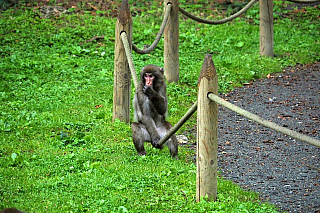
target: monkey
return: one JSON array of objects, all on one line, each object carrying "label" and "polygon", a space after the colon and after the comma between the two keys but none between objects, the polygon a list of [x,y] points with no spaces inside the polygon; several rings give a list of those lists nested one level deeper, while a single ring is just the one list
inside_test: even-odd
[{"label": "monkey", "polygon": [[12,207],[13,208],[8,208],[4,209],[1,211],[0,212],[1,213],[24,213],[24,212]]},{"label": "monkey", "polygon": [[[167,86],[164,77],[163,68],[153,65],[148,65],[141,69],[140,80],[133,99],[134,117],[134,121],[131,126],[132,128],[132,137],[135,148],[139,155],[146,155],[147,153],[144,147],[144,142],[151,142],[152,146],[159,149],[163,149],[163,145],[159,145],[160,140],[172,127],[170,123],[166,119],[168,105],[167,101],[166,88]],[[175,135],[173,135],[166,143],[169,149],[172,158],[177,158],[178,152],[178,143]]]}]

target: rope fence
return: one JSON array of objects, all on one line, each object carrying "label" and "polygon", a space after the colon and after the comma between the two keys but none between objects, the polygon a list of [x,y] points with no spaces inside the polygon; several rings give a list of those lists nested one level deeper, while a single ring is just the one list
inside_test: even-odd
[{"label": "rope fence", "polygon": [[[259,0],[251,0],[247,5],[236,13],[224,19],[220,20],[210,20],[201,18],[194,15],[179,7],[179,11],[186,16],[192,19],[201,23],[213,25],[217,25],[226,23],[238,17],[244,13],[254,4]],[[286,1],[297,3],[306,4],[310,4],[318,2],[320,2],[320,0],[288,0]]]},{"label": "rope fence", "polygon": [[136,45],[132,44],[132,49],[139,54],[147,54],[154,50],[159,42],[163,34],[168,20],[172,5],[171,3],[168,3],[166,7],[166,8],[162,24],[161,25],[160,29],[156,37],[154,42],[147,48],[142,50],[143,49],[139,49]]},{"label": "rope fence", "polygon": [[[221,105],[236,112],[241,115],[258,123],[264,126],[291,137],[310,144],[315,146],[320,147],[320,141],[318,140],[283,127],[269,121],[265,120],[258,116],[240,108],[226,101],[214,94],[210,93],[207,97]],[[132,57],[132,53],[130,47],[126,31],[122,31],[120,34],[125,51],[131,75],[134,83],[134,87],[137,88],[139,80],[138,80]],[[197,109],[198,104],[196,101],[191,108],[187,112],[179,121],[159,142],[160,145],[163,145],[173,134],[177,132],[182,125],[186,122]],[[144,52],[140,54],[145,54],[152,51],[155,47],[160,39],[162,35],[168,19],[171,9],[171,5],[170,1],[167,5],[164,18],[159,32],[154,43],[146,50],[141,50],[134,46],[133,45],[133,49],[137,48],[139,52]],[[251,0],[242,10],[226,19],[221,20],[217,21],[211,21],[203,19],[200,20],[196,17],[179,8],[180,11],[184,11],[183,14],[188,14],[187,16],[191,15],[193,20],[200,21],[211,22],[211,24],[221,24],[231,20],[237,17],[243,13],[254,4],[258,0]],[[316,2],[313,0],[304,0],[298,2]]]},{"label": "rope fence", "polygon": [[318,147],[320,147],[320,140],[318,140],[291,130],[278,125],[272,122],[265,120],[258,116],[232,104],[224,100],[218,96],[218,77],[212,60],[211,55],[206,55],[203,64],[199,77],[198,86],[198,100],[197,129],[197,153],[196,157],[197,171],[197,193],[196,197],[197,201],[201,200],[201,197],[208,197],[209,200],[216,200],[217,194],[217,154],[218,134],[217,136],[218,128],[218,110],[217,103],[241,115],[266,127],[291,137]]},{"label": "rope fence", "polygon": [[200,18],[189,13],[180,7],[179,6],[179,11],[183,14],[192,19],[201,23],[215,25],[223,24],[228,22],[238,17],[249,9],[252,5],[258,1],[259,0],[251,0],[245,7],[236,13],[227,18],[220,20],[209,20]]},{"label": "rope fence", "polygon": [[[315,139],[275,124],[230,103],[217,96],[218,92],[218,79],[211,55],[206,55],[200,74],[198,82],[198,99],[182,118],[175,124],[159,142],[161,146],[190,118],[195,111],[198,111],[197,116],[197,191],[196,199],[200,202],[200,198],[208,196],[208,200],[216,200],[217,194],[217,140],[218,110],[217,103],[235,112],[266,127],[296,139],[318,147],[320,147],[320,140]],[[178,0],[165,0],[165,2],[169,1],[166,5],[163,21],[155,40],[149,48],[142,50],[132,44],[132,20],[128,4],[128,0],[123,0],[119,13],[116,26],[115,57],[115,65],[113,111],[114,114],[113,119],[117,118],[130,122],[130,96],[131,82],[130,73],[136,90],[139,82],[132,58],[132,52],[131,48],[139,54],[146,54],[154,50],[164,33],[165,42],[164,55],[165,72],[169,70],[176,75],[180,73],[171,71],[177,68],[179,63],[178,46],[178,42],[169,43],[173,40],[178,41],[179,36],[177,15],[179,11],[185,15],[199,22],[209,24],[222,24],[232,20],[247,11],[257,0],[251,0],[245,7],[235,14],[225,19],[214,21],[199,18],[187,12],[178,6]],[[273,0],[259,0],[260,1],[260,36],[266,37],[261,30],[266,25],[265,31],[270,31],[272,36],[268,40],[269,44],[272,48],[271,52],[273,55]],[[310,3],[319,2],[320,0],[288,0],[299,3]],[[123,107],[115,113],[117,107]],[[166,67],[169,63],[173,66]],[[166,48],[172,48],[168,52]],[[261,56],[265,54],[260,52]]]},{"label": "rope fence", "polygon": [[129,62],[129,67],[134,84],[134,86],[137,90],[139,80],[138,79],[137,77],[135,68],[133,62],[132,56],[132,52],[131,52],[128,40],[127,35],[125,31],[124,31],[120,33],[122,40],[125,51],[127,58],[128,64]]},{"label": "rope fence", "polygon": [[216,95],[212,94],[214,93],[209,93],[208,96],[209,99],[239,114],[266,127],[296,139],[307,143],[315,146],[320,147],[320,140],[315,139],[306,135],[301,134],[297,132],[284,127],[278,125],[274,123],[264,119],[241,108],[224,100]]},{"label": "rope fence", "polygon": [[[210,20],[201,18],[194,15],[179,7],[179,11],[186,16],[190,18],[195,21],[206,24],[215,25],[223,24],[233,20],[234,19],[238,17],[247,11],[251,6],[255,4],[258,0],[251,0],[247,5],[236,13],[224,19],[220,20]],[[166,27],[169,16],[171,11],[172,3],[168,1],[165,11],[163,20],[159,31],[153,43],[148,47],[144,49],[139,49],[133,42],[132,44],[132,48],[136,53],[141,54],[148,54],[154,50],[158,44],[163,34]],[[320,2],[320,0],[287,0],[290,2],[305,4],[310,4],[318,2]]]}]

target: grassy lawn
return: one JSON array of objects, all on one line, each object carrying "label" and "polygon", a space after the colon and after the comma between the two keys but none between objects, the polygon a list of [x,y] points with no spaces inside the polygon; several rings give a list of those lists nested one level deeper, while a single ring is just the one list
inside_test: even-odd
[{"label": "grassy lawn", "polygon": [[[193,150],[180,146],[179,160],[172,160],[167,149],[161,151],[153,149],[150,144],[146,146],[148,156],[138,157],[132,143],[130,125],[118,121],[112,122],[114,49],[114,31],[116,19],[97,13],[93,14],[86,12],[49,19],[40,19],[38,9],[29,8],[2,10],[0,17],[0,209],[13,206],[28,212],[238,212],[277,212],[276,208],[270,204],[261,202],[257,193],[246,191],[220,176],[218,180],[218,202],[195,202],[196,178],[196,168],[193,161]],[[320,41],[319,8],[311,8],[295,12],[284,10],[281,2],[275,2],[274,44],[275,59],[259,57],[259,9],[257,4],[242,17],[223,25],[212,26],[199,24],[180,15],[180,77],[179,84],[168,84],[169,120],[174,125],[197,99],[197,81],[205,54],[211,53],[219,76],[219,92],[225,93],[242,84],[265,76],[269,73],[281,72],[284,67],[300,63],[305,64],[320,60]],[[138,0],[131,9],[134,16],[133,42],[142,49],[144,44],[151,44],[161,25],[163,6],[159,6],[159,1],[147,5]],[[163,65],[163,38],[154,52],[146,55],[133,54],[135,66],[138,71],[147,64]],[[194,115],[177,134],[183,134],[188,128],[196,126],[196,119]],[[187,10],[196,14],[200,5],[193,5],[187,1],[181,1]],[[79,44],[97,35],[105,35],[104,40]],[[209,5],[201,4],[201,11],[210,12]]]}]

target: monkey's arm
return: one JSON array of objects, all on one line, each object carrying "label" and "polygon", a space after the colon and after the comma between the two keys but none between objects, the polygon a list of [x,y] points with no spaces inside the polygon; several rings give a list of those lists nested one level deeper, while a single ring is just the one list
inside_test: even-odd
[{"label": "monkey's arm", "polygon": [[148,86],[144,86],[143,91],[149,98],[152,103],[154,107],[158,113],[159,114],[163,116],[166,114],[167,110],[167,101],[165,91],[166,90],[162,91],[156,92],[153,88]]},{"label": "monkey's arm", "polygon": [[153,108],[150,100],[145,94],[141,93],[136,95],[134,101],[136,105],[135,109],[135,113],[138,118],[138,121],[143,124],[146,128],[152,140],[156,138],[159,138],[160,140],[160,137],[156,129],[156,125],[154,119],[158,116],[157,113],[154,108]]}]

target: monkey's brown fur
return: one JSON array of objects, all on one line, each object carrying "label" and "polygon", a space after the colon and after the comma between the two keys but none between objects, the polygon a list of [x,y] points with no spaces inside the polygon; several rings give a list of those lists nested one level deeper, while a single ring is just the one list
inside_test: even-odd
[{"label": "monkey's brown fur", "polygon": [[[158,144],[159,140],[170,130],[171,124],[164,119],[167,113],[167,108],[166,85],[163,75],[163,68],[153,65],[146,65],[142,70],[141,75],[141,79],[133,100],[135,122],[132,125],[132,136],[135,147],[139,155],[147,155],[144,146],[144,142],[150,142],[156,148],[162,149],[163,147]],[[178,145],[177,140],[174,134],[166,143],[170,151],[171,156],[176,159],[178,152]],[[151,86],[146,86],[146,74],[154,77]]]}]

